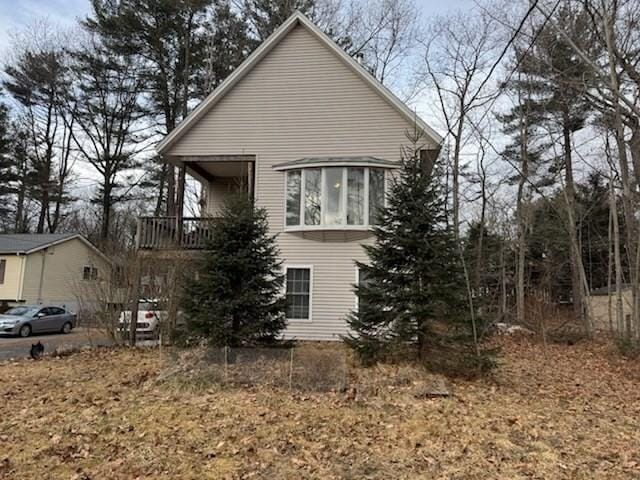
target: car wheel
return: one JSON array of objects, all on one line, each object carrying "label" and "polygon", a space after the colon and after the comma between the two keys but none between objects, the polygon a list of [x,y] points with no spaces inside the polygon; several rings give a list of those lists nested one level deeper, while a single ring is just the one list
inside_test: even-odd
[{"label": "car wheel", "polygon": [[31,326],[27,324],[24,324],[19,330],[19,336],[25,338],[30,336],[32,331]]},{"label": "car wheel", "polygon": [[72,325],[70,322],[66,322],[62,327],[61,332],[65,334],[66,334],[70,333],[72,329]]}]

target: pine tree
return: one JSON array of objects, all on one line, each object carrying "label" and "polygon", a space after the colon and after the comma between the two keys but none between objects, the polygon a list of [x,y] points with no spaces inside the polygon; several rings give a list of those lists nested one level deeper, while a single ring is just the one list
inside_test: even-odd
[{"label": "pine tree", "polygon": [[29,179],[29,196],[38,203],[36,233],[43,233],[47,231],[54,233],[61,219],[63,205],[69,203],[69,197],[64,193],[68,188],[67,182],[71,168],[59,155],[64,122],[60,115],[61,105],[68,96],[68,80],[66,76],[66,53],[62,47],[45,38],[41,47],[34,51],[29,49],[20,52],[15,61],[5,68],[6,77],[3,84],[7,91],[14,99],[21,116],[25,119],[23,123],[29,134],[30,152]]},{"label": "pine tree", "polygon": [[244,9],[254,31],[259,40],[263,41],[270,35],[295,12],[299,11],[313,19],[314,15],[315,0],[245,0],[244,5]]},{"label": "pine tree", "polygon": [[9,227],[10,203],[10,197],[13,192],[11,184],[15,179],[15,175],[13,171],[13,166],[10,155],[11,144],[9,139],[10,131],[9,113],[7,106],[0,102],[0,231],[7,229]]},{"label": "pine tree", "polygon": [[[211,6],[211,0],[178,1],[166,0],[91,0],[92,14],[82,22],[84,28],[99,35],[106,46],[115,53],[133,57],[133,61],[149,92],[149,110],[156,118],[162,134],[169,134],[188,113],[189,102],[200,97],[195,87],[202,76],[206,11]],[[163,166],[158,188],[159,206],[165,207],[167,215],[176,215],[175,192],[175,168],[168,164]]]},{"label": "pine tree", "polygon": [[142,130],[141,122],[144,112],[140,104],[144,83],[136,74],[132,57],[118,54],[109,49],[94,35],[86,40],[86,45],[71,52],[70,76],[73,86],[68,108],[73,128],[72,140],[81,157],[92,166],[100,177],[100,183],[92,201],[100,205],[101,217],[101,240],[105,241],[109,236],[115,207],[131,198],[131,180],[125,177],[143,164],[136,157],[146,137],[137,133]]},{"label": "pine tree", "polygon": [[466,314],[465,283],[460,257],[453,230],[446,215],[446,198],[442,173],[439,165],[430,173],[417,158],[416,152],[411,151],[403,160],[399,176],[392,184],[386,207],[381,210],[379,226],[374,229],[375,241],[373,245],[364,247],[371,263],[357,263],[361,276],[360,284],[355,286],[360,305],[347,319],[353,333],[344,339],[365,362],[376,361],[410,344],[416,347],[420,360],[430,360],[432,349],[455,338],[464,346],[471,346],[470,323]]},{"label": "pine tree", "polygon": [[284,278],[282,274],[275,238],[268,234],[267,213],[262,209],[257,209],[246,196],[233,197],[225,204],[221,215],[212,226],[210,242],[195,276],[186,283],[182,302],[187,322],[187,329],[190,333],[207,339],[212,345],[234,347],[270,343],[276,341],[285,326],[285,302],[282,292]]}]

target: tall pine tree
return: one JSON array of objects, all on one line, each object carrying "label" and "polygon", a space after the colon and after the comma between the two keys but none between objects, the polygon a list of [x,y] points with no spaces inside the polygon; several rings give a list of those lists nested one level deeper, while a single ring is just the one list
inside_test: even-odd
[{"label": "tall pine tree", "polygon": [[316,0],[245,0],[243,7],[247,17],[250,23],[254,34],[259,41],[263,41],[270,35],[295,12],[299,11],[311,18],[315,18],[314,11]]},{"label": "tall pine tree", "polygon": [[267,214],[264,210],[255,208],[251,200],[245,196],[232,197],[225,205],[221,215],[212,226],[210,243],[195,276],[187,281],[184,291],[182,303],[190,333],[208,340],[212,345],[233,347],[271,343],[277,340],[285,325],[285,302],[282,292],[284,278],[282,274],[275,238],[268,234]]},{"label": "tall pine tree", "polygon": [[2,103],[0,103],[0,231],[4,231],[10,227],[9,215],[11,211],[10,207],[10,197],[13,192],[11,184],[14,179],[13,167],[10,155],[10,144],[9,133],[10,125],[8,108]]},{"label": "tall pine tree", "polygon": [[353,333],[344,339],[366,362],[378,360],[400,348],[412,345],[421,360],[430,360],[431,350],[456,337],[465,346],[472,345],[471,324],[468,319],[464,275],[453,230],[446,213],[446,198],[443,177],[440,166],[426,169],[415,151],[410,151],[404,157],[399,175],[392,184],[386,207],[381,210],[379,226],[374,229],[375,243],[365,247],[370,263],[357,263],[361,280],[355,291],[359,300],[359,307],[347,318]]}]

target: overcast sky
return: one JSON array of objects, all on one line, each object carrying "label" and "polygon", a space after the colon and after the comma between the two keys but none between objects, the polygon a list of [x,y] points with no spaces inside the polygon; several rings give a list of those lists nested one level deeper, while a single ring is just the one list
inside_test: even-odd
[{"label": "overcast sky", "polygon": [[[90,10],[90,0],[0,0],[0,52],[6,52],[9,46],[10,32],[22,29],[36,18],[48,18],[51,22],[66,26],[72,26],[76,18],[85,16]],[[472,4],[473,0],[416,0],[425,15],[435,12],[441,13],[451,9],[460,8]]]},{"label": "overcast sky", "polygon": [[[0,65],[10,52],[12,32],[21,31],[38,19],[47,19],[48,23],[62,27],[74,27],[77,19],[85,17],[90,12],[90,0],[0,0]],[[430,14],[439,13],[444,13],[449,10],[463,8],[472,5],[475,0],[416,0],[426,20]],[[91,168],[78,168],[79,175],[75,182],[78,189],[90,188],[94,183]],[[420,98],[413,105],[420,115],[426,115],[425,117],[435,128],[439,127],[432,117],[429,106],[432,103]],[[395,92],[401,95],[401,92]]]}]

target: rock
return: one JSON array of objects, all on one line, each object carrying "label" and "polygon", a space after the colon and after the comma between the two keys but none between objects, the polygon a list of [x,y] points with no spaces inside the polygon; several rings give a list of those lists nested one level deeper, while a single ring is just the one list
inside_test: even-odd
[{"label": "rock", "polygon": [[413,390],[413,396],[420,399],[439,398],[445,398],[451,395],[450,387],[444,378],[439,378],[439,377],[418,385]]},{"label": "rock", "polygon": [[519,325],[515,325],[501,322],[495,324],[496,332],[501,335],[510,335],[508,336],[517,335],[526,335],[528,336],[536,334],[533,331]]}]

